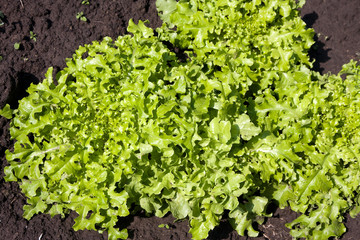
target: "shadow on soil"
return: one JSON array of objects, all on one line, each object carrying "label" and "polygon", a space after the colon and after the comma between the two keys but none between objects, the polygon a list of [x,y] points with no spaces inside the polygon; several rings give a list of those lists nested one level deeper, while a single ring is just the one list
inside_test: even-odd
[{"label": "shadow on soil", "polygon": [[10,100],[9,98],[8,102],[13,110],[18,108],[19,103],[18,101],[29,95],[28,94],[27,91],[26,91],[31,84],[31,83],[35,84],[39,83],[39,79],[32,74],[31,73],[23,72],[18,72],[15,81],[15,86],[16,84],[15,90],[16,94],[12,94]]},{"label": "shadow on soil", "polygon": [[[319,39],[319,35],[314,35],[314,41],[315,41],[314,45],[310,48],[309,53],[309,54],[311,61],[315,61],[313,63],[313,70],[319,72],[323,74],[324,69],[320,67],[320,63],[325,63],[331,58],[328,56],[328,52],[332,50],[330,48],[326,49],[325,48],[325,44],[323,40]],[[303,20],[306,24],[307,28],[312,28],[319,16],[316,12],[312,12],[312,13],[307,14],[302,17]],[[325,41],[330,39],[326,38]]]}]

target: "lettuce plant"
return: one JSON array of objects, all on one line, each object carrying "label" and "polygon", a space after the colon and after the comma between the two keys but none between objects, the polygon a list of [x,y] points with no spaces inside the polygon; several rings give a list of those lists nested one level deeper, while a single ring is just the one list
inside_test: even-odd
[{"label": "lettuce plant", "polygon": [[[116,223],[129,214],[132,207],[140,207],[148,213],[161,217],[170,212],[178,219],[188,219],[193,239],[204,239],[213,228],[218,225],[224,213],[228,213],[230,222],[240,235],[258,236],[253,226],[255,221],[261,224],[270,214],[266,212],[269,202],[275,202],[282,208],[287,206],[303,214],[288,225],[294,238],[326,239],[344,234],[343,215],[348,212],[354,217],[360,211],[359,188],[360,184],[359,139],[360,112],[359,91],[360,67],[354,60],[345,65],[338,75],[322,75],[312,71],[307,52],[312,44],[313,31],[306,28],[297,11],[304,2],[292,0],[192,0],[188,1],[158,0],[157,6],[164,25],[155,32],[140,21],[136,24],[129,22],[128,30],[132,35],[121,36],[115,42],[109,38],[80,47],[67,62],[67,66],[53,78],[52,68],[49,69],[43,82],[29,87],[28,96],[20,101],[18,109],[12,109],[7,105],[0,113],[11,120],[10,134],[15,141],[14,150],[5,152],[9,165],[5,169],[5,181],[19,181],[21,189],[28,199],[24,209],[24,217],[28,219],[40,212],[63,216],[72,210],[80,214],[75,220],[74,230],[89,229],[108,232],[110,239],[127,238],[127,229],[116,229]],[[187,55],[187,59],[180,59],[169,45],[181,49]]]}]

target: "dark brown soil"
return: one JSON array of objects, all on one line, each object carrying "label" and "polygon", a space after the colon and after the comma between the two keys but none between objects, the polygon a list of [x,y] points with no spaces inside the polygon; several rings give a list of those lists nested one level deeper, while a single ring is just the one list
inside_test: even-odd
[{"label": "dark brown soil", "polygon": [[[89,0],[90,5],[82,5],[80,0],[61,0],[56,1],[46,0],[13,0],[0,0],[0,11],[5,14],[4,25],[0,26],[0,55],[2,59],[0,63],[0,108],[9,102],[13,108],[17,106],[17,101],[25,96],[25,91],[31,83],[36,83],[42,80],[47,69],[52,66],[58,71],[65,66],[65,58],[69,58],[79,45],[89,43],[94,40],[101,40],[105,35],[113,38],[126,33],[127,22],[131,17],[135,21],[149,19],[151,27],[161,26],[155,7],[155,0]],[[308,0],[302,11],[303,18],[309,27],[313,27],[317,33],[317,42],[310,53],[315,62],[314,68],[323,73],[330,71],[337,74],[343,64],[352,59],[359,59],[360,49],[360,5],[358,0],[341,1],[337,0]],[[27,202],[21,193],[17,183],[8,183],[4,181],[5,149],[12,149],[12,142],[9,135],[9,121],[0,116],[0,239],[20,240],[31,239],[62,239],[66,240],[79,239],[107,239],[106,234],[102,234],[92,231],[80,231],[76,232],[72,229],[74,213],[62,219],[58,216],[51,218],[47,215],[41,214],[34,217],[29,221],[22,218],[22,206]],[[162,219],[154,217],[147,217],[140,213],[123,219],[119,225],[128,227],[130,239],[167,239],[182,240],[191,238],[187,221],[174,222],[174,218],[170,215]],[[273,218],[269,218],[263,226],[257,226],[263,236],[256,238],[239,237],[226,220],[222,221],[220,225],[210,233],[209,239],[260,239],[285,240],[291,238],[284,224],[293,220],[298,215],[288,209],[283,210],[277,209]],[[353,219],[346,217],[346,225],[349,231],[341,238],[347,240],[360,238],[360,217]],[[87,19],[86,23],[75,18],[78,12],[83,12]],[[169,228],[157,228],[161,223],[168,224]],[[14,43],[22,43],[19,50],[14,49]],[[30,30],[36,35],[36,41],[30,38]]]}]

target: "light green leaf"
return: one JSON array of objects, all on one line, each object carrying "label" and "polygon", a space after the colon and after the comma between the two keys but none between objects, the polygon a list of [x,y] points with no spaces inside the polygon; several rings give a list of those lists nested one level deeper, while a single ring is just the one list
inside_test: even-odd
[{"label": "light green leaf", "polygon": [[246,141],[250,140],[251,138],[258,135],[261,131],[261,129],[260,128],[255,126],[251,121],[249,116],[245,114],[242,114],[236,119],[235,124],[239,129],[240,133],[242,139]]},{"label": "light green leaf", "polygon": [[182,219],[189,215],[189,214],[191,211],[191,209],[188,203],[186,198],[184,198],[179,192],[176,197],[173,201],[170,202],[170,207],[171,211],[175,218],[180,219]]},{"label": "light green leaf", "polygon": [[0,109],[0,115],[8,119],[12,119],[13,113],[14,112],[10,109],[10,105],[6,104],[4,108],[2,109]]},{"label": "light green leaf", "polygon": [[174,0],[157,0],[156,3],[157,10],[162,20],[167,23],[170,24],[170,28],[172,26],[171,24],[170,17],[173,12],[177,9],[177,2]]}]

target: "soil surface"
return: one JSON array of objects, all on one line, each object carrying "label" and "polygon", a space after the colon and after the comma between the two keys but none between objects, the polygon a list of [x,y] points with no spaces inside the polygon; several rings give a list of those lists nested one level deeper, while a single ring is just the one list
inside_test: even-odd
[{"label": "soil surface", "polygon": [[[70,58],[79,45],[90,43],[95,40],[100,40],[105,36],[115,37],[125,34],[128,21],[131,17],[135,21],[149,19],[151,28],[160,26],[161,22],[157,15],[155,0],[89,0],[90,5],[83,5],[81,0],[34,0],[0,0],[0,10],[4,15],[3,24],[0,28],[0,78],[0,109],[8,102],[12,108],[16,108],[18,100],[25,96],[27,87],[32,83],[37,83],[42,80],[47,69],[53,66],[56,72],[65,67],[65,59]],[[308,26],[315,29],[317,42],[309,53],[314,60],[314,69],[324,73],[329,72],[336,73],[340,70],[342,65],[352,59],[359,60],[360,52],[360,5],[358,0],[341,1],[337,0],[308,0],[301,13]],[[18,240],[51,239],[78,240],[107,239],[106,234],[100,234],[94,231],[81,231],[75,232],[72,228],[76,214],[72,213],[64,219],[57,216],[51,219],[49,215],[39,214],[28,221],[22,218],[23,212],[22,208],[26,201],[19,188],[18,183],[4,181],[4,167],[7,163],[5,157],[5,150],[12,148],[13,142],[10,138],[9,129],[9,121],[0,116],[0,239]],[[145,216],[142,212],[121,220],[120,225],[129,229],[129,239],[187,240],[191,238],[187,221],[175,222],[173,217],[169,215],[164,218],[151,217]],[[256,238],[240,237],[225,219],[210,234],[209,239],[261,239],[282,240],[291,239],[287,229],[284,224],[293,220],[298,215],[288,209],[275,209],[274,217],[267,219],[264,225],[257,227],[261,232],[261,236]],[[359,239],[360,233],[360,216],[354,219],[346,216],[346,224],[348,231],[341,239]],[[88,21],[81,21],[75,17],[81,11]],[[169,228],[158,228],[158,224],[168,224]],[[14,47],[14,43],[21,43],[18,51]],[[32,36],[31,32],[37,36]]]}]

